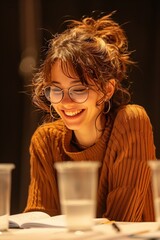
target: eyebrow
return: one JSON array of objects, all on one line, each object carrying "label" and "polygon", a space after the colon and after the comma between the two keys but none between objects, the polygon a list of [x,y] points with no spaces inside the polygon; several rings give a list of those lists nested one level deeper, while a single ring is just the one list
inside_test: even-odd
[{"label": "eyebrow", "polygon": [[[81,83],[82,82],[78,79],[76,80],[71,81],[71,84]],[[52,80],[51,82],[52,84],[56,84],[60,85],[62,84],[56,81]]]}]

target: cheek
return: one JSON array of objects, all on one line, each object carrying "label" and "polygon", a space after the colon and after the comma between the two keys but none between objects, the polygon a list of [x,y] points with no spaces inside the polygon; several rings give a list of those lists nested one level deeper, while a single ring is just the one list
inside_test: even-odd
[{"label": "cheek", "polygon": [[104,101],[104,94],[103,93],[99,91],[100,92],[95,92],[92,96],[91,103],[92,101],[92,106],[94,107],[95,111],[100,112],[102,112],[103,111],[105,102]]},{"label": "cheek", "polygon": [[91,91],[89,95],[88,100],[89,104],[94,107],[97,107],[99,101],[103,98],[103,94],[99,91],[100,92]]},{"label": "cheek", "polygon": [[88,113],[91,115],[97,115],[101,112],[103,111],[104,105],[103,103],[99,105],[98,104],[98,100],[100,99],[97,95],[95,98],[95,96],[92,98],[88,99],[88,101],[86,103],[85,108],[89,109],[88,110]]}]

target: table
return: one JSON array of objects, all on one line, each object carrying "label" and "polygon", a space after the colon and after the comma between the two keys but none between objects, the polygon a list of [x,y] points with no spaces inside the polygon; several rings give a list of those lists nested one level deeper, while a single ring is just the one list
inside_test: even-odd
[{"label": "table", "polygon": [[123,240],[121,239],[127,240],[132,239],[160,239],[160,230],[158,230],[159,223],[155,222],[127,223],[129,222],[116,222],[116,223],[120,229],[120,232],[116,231],[112,225],[113,224],[98,224],[94,226],[92,231],[84,232],[77,231],[76,233],[68,232],[66,228],[60,228],[56,227],[52,228],[41,228],[19,229],[10,229],[6,232],[0,233],[0,239],[7,240],[31,240],[35,239],[40,240],[66,240],[64,239],[71,240],[101,240],[116,239]]}]

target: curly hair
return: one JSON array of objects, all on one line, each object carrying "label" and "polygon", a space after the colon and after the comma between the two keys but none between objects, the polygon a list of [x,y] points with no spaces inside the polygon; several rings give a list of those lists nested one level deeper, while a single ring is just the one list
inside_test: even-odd
[{"label": "curly hair", "polygon": [[128,82],[127,75],[128,67],[134,63],[130,58],[130,53],[128,50],[128,42],[124,31],[119,24],[112,20],[112,13],[96,20],[91,17],[87,17],[81,20],[83,21],[72,20],[68,21],[68,28],[60,34],[55,34],[50,41],[48,51],[45,59],[39,70],[35,75],[32,82],[33,90],[33,102],[41,109],[48,113],[50,110],[50,102],[44,97],[43,88],[51,83],[51,67],[58,58],[60,60],[62,69],[65,75],[69,76],[69,72],[68,68],[70,63],[82,83],[83,84],[88,85],[87,79],[91,79],[105,95],[105,84],[111,79],[115,79],[116,83],[114,94],[111,99],[112,105],[111,111],[114,112],[118,107],[129,103],[131,99],[131,95],[129,91],[129,87],[125,84],[122,84],[127,80]]}]

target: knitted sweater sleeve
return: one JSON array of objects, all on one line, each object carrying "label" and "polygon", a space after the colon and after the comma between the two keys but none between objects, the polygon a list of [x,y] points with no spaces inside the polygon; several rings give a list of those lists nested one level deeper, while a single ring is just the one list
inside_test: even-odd
[{"label": "knitted sweater sleeve", "polygon": [[43,211],[51,215],[55,215],[60,214],[60,211],[58,195],[57,184],[55,170],[53,166],[55,160],[59,157],[57,153],[58,153],[58,142],[56,143],[57,140],[56,135],[54,128],[46,126],[40,126],[35,132],[32,137],[30,147],[30,160],[31,170],[30,172],[31,178],[28,195],[27,205],[24,211],[26,212],[31,211]]},{"label": "knitted sweater sleeve", "polygon": [[108,158],[110,159],[108,169],[109,167],[108,183],[109,187],[108,191],[109,193],[106,200],[106,212],[104,216],[114,220],[127,221],[154,221],[154,216],[151,185],[151,177],[150,170],[146,161],[155,159],[155,148],[153,138],[152,127],[149,119],[145,111],[142,107],[129,105],[125,110],[120,110],[114,124],[112,135],[109,144],[108,149],[110,149]]}]

